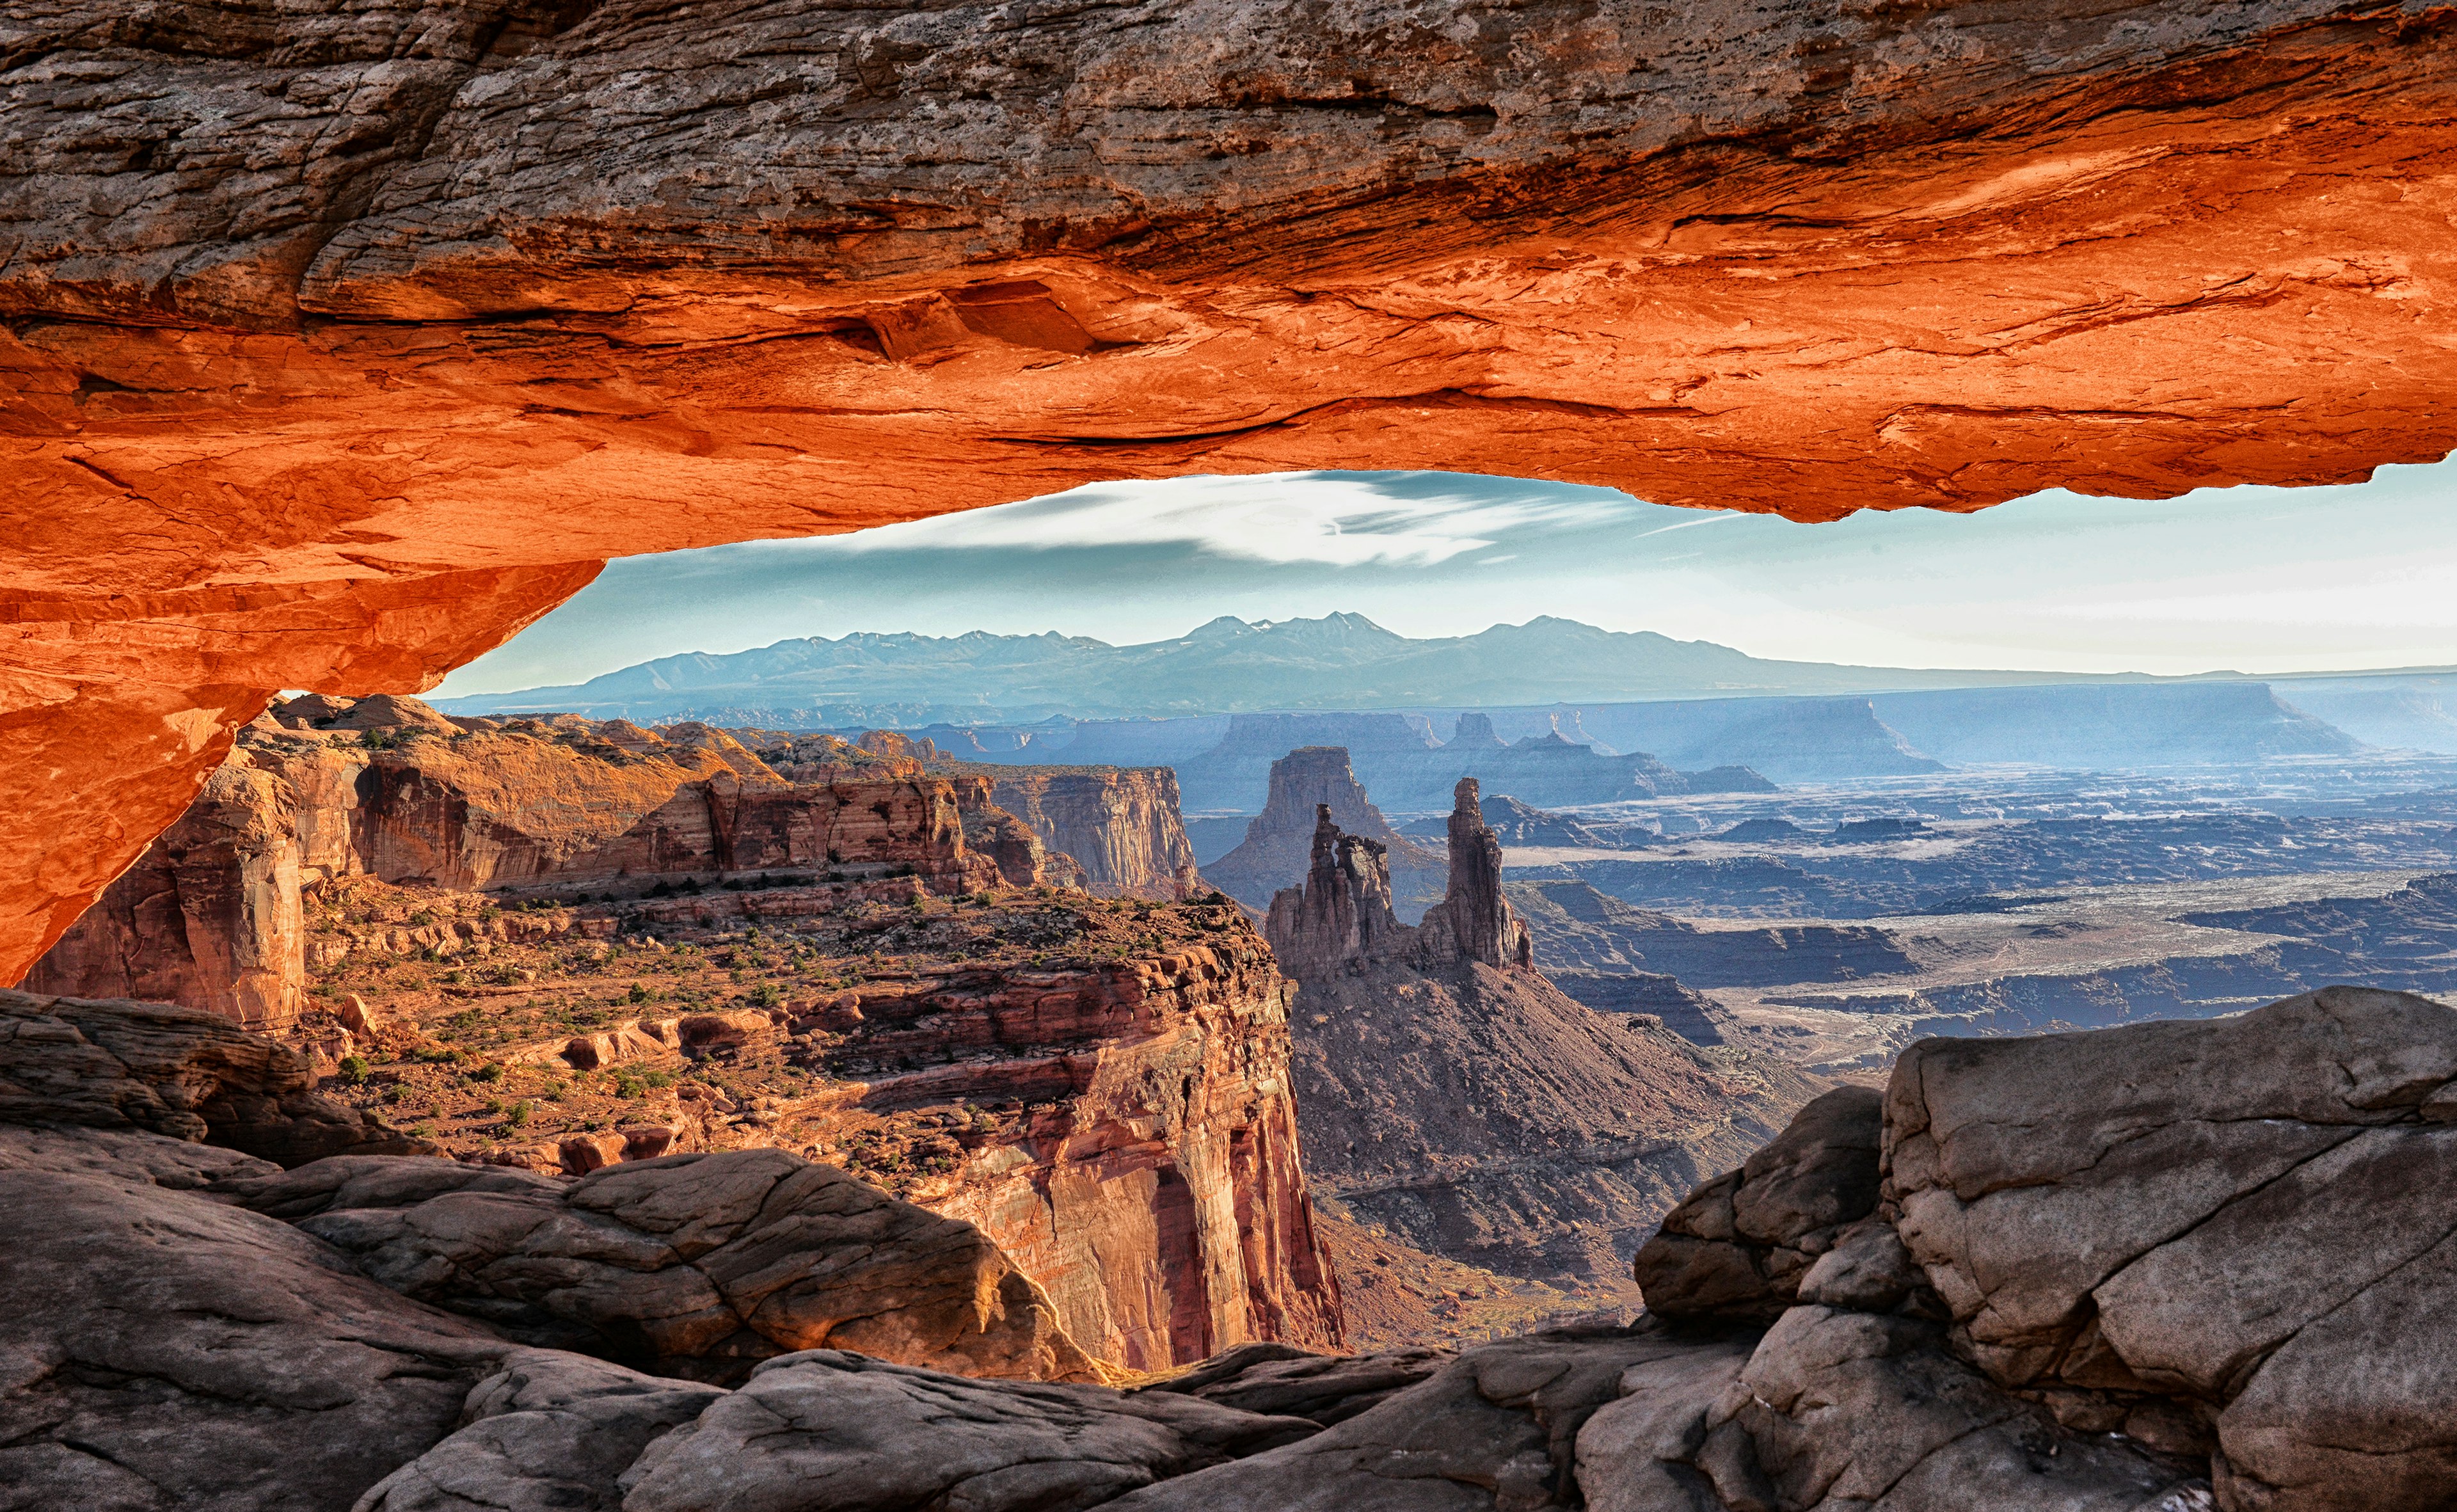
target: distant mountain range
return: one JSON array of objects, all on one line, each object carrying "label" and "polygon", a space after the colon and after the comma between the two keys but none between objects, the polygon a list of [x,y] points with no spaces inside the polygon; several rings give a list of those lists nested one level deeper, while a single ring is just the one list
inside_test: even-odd
[{"label": "distant mountain range", "polygon": [[437,707],[460,715],[554,711],[651,723],[686,718],[776,727],[919,726],[1027,722],[1060,715],[1080,718],[1146,717],[1282,710],[1373,710],[1786,694],[1836,694],[2052,683],[2167,681],[2129,673],[2107,676],[1984,670],[1909,670],[1760,659],[1724,646],[1646,632],[1617,632],[1552,616],[1458,637],[1410,639],[1353,613],[1253,624],[1225,615],[1177,638],[1122,647],[1084,637],[972,633],[943,638],[905,633],[809,637],[731,654],[688,653],[642,663],[574,685],[434,700]]}]

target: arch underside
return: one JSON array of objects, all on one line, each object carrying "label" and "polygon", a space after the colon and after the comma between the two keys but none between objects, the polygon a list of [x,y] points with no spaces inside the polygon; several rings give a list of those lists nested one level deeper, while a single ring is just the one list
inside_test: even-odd
[{"label": "arch underside", "polygon": [[73,9],[0,64],[0,981],[12,980],[183,806],[273,690],[416,691],[508,636],[621,554],[859,528],[1112,479],[1322,467],[1467,469],[1608,485],[1658,502],[1833,520],[1861,507],[1974,509],[2047,487],[2149,499],[2211,485],[2342,483],[2457,446],[2457,76],[2448,16],[2421,6],[2057,7],[1745,8],[1175,5],[992,25],[989,7],[892,12],[782,0],[662,17],[650,5],[415,7],[341,17],[224,8],[181,32],[133,0]]}]

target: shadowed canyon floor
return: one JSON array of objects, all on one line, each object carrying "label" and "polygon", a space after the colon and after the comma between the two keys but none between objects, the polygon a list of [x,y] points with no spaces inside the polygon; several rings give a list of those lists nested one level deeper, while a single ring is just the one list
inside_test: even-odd
[{"label": "shadowed canyon floor", "polygon": [[279,688],[412,691],[501,640],[623,553],[857,528],[1107,478],[1359,464],[1520,470],[1820,520],[1869,504],[1972,508],[2053,485],[2138,497],[2229,482],[2331,482],[2447,451],[2450,105],[2447,16],[2428,5],[2073,6],[1597,13],[1573,6],[1318,9],[1236,0],[989,21],[980,7],[906,14],[772,0],[686,18],[624,0],[574,12],[512,6],[237,7],[165,19],[138,0],[31,12],[12,46],[1,197],[7,467],[5,726],[33,780],[0,791],[0,973],[28,965],[187,802],[236,728]]}]

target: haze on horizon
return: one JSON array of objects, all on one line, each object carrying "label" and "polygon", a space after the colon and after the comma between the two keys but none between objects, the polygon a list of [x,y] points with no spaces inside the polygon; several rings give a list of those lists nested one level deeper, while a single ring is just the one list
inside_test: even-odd
[{"label": "haze on horizon", "polygon": [[799,636],[903,632],[935,635],[1061,632],[1126,645],[1174,637],[1224,613],[1255,622],[1355,611],[1410,637],[1460,635],[1545,614],[1733,647],[1758,657],[1874,666],[2178,674],[2221,670],[2272,673],[2457,664],[2457,600],[2444,587],[2457,568],[2457,462],[2382,468],[2371,483],[2317,488],[2234,487],[2149,502],[2046,492],[1972,514],[1868,510],[1832,525],[1656,506],[1603,487],[1464,474],[1326,472],[1118,483],[853,534],[628,558],[507,645],[451,673],[437,697],[568,684],[662,655],[742,651]]}]

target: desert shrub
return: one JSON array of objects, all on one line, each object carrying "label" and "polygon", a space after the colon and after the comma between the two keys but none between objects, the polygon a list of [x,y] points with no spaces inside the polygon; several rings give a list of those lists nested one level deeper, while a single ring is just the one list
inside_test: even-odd
[{"label": "desert shrub", "polygon": [[370,1065],[364,1057],[353,1054],[344,1057],[339,1062],[338,1072],[340,1079],[344,1085],[353,1086],[361,1085],[366,1079]]}]

